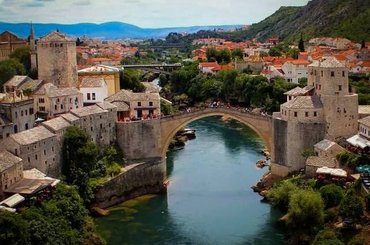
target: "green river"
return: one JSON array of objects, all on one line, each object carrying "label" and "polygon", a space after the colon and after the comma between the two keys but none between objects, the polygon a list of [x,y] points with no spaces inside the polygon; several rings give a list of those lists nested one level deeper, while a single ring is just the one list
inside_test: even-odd
[{"label": "green river", "polygon": [[223,244],[227,245],[238,244],[274,245],[285,244],[283,233],[276,225],[276,221],[279,217],[280,213],[269,205],[260,201],[261,197],[249,188],[256,183],[267,169],[257,169],[255,163],[264,157],[260,154],[265,144],[251,129],[233,120],[224,122],[216,117],[210,117],[191,123],[188,127],[196,129],[196,139],[187,142],[184,149],[167,153],[167,173],[170,181],[167,194],[157,196],[149,195],[126,202],[111,208],[108,216],[96,219],[98,230],[109,245],[134,244],[197,244],[212,245]]}]

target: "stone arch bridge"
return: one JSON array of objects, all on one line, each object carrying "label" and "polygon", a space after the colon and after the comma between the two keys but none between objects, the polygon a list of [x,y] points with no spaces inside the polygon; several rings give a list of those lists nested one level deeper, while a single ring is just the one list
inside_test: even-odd
[{"label": "stone arch bridge", "polygon": [[269,116],[265,116],[231,108],[224,108],[207,108],[194,110],[190,112],[182,113],[158,119],[129,122],[117,122],[117,141],[127,161],[126,171],[112,179],[95,193],[95,201],[97,206],[105,208],[119,203],[132,198],[146,194],[152,194],[161,193],[166,191],[167,176],[166,172],[165,155],[171,140],[179,129],[191,122],[205,117],[214,116],[228,116],[241,122],[247,125],[255,131],[265,142],[266,146],[273,155],[272,142],[272,118]]},{"label": "stone arch bridge", "polygon": [[254,113],[248,112],[242,109],[223,107],[212,108],[194,109],[189,112],[185,112],[169,116],[163,117],[159,119],[147,120],[142,121],[117,123],[117,140],[125,156],[127,161],[133,162],[147,159],[156,158],[164,159],[170,143],[177,132],[182,128],[191,122],[203,118],[211,116],[227,116],[247,125],[257,133],[264,141],[268,150],[272,153],[272,120],[271,116],[262,115]]}]

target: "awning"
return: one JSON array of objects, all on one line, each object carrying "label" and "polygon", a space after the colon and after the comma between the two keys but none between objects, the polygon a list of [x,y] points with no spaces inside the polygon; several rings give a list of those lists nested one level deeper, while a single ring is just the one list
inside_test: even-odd
[{"label": "awning", "polygon": [[316,171],[317,174],[330,174],[332,169],[327,167],[320,167],[322,168],[318,168]]},{"label": "awning", "polygon": [[25,200],[25,198],[19,194],[15,194],[6,199],[0,202],[0,206],[1,205],[11,208],[15,207],[17,205]]},{"label": "awning", "polygon": [[355,135],[346,140],[347,142],[356,147],[361,147],[359,148],[363,149],[367,147],[370,147],[370,141],[363,137],[357,134],[358,135]]}]

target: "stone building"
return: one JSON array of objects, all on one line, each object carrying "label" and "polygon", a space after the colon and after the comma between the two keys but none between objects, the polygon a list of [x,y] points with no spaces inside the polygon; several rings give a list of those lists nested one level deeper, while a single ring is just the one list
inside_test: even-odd
[{"label": "stone building", "polygon": [[[120,121],[135,119],[144,119],[152,117],[159,117],[161,113],[160,110],[160,98],[159,93],[150,93],[146,92],[140,93],[135,93],[129,90],[121,90],[121,91],[107,98],[106,101],[110,102],[118,107],[117,110],[117,120]],[[128,106],[128,112],[126,106]]]},{"label": "stone building", "polygon": [[35,116],[33,104],[33,99],[25,96],[21,93],[19,97],[16,95],[16,91],[12,93],[7,93],[4,98],[0,100],[0,140],[5,138],[12,134],[16,133],[33,128],[35,123]]},{"label": "stone building", "polygon": [[93,78],[87,77],[82,79],[82,81],[79,86],[79,90],[83,95],[83,100],[84,106],[90,105],[102,102],[108,97],[108,89],[106,81],[102,78]]},{"label": "stone building", "polygon": [[116,115],[116,108],[114,107],[106,109],[102,109],[99,105],[91,105],[93,106],[84,107],[77,109],[71,110],[71,114],[72,114],[80,118],[80,128],[84,130],[88,133],[92,141],[102,147],[108,146],[115,141],[115,132],[113,135],[112,133],[115,127],[115,121],[116,120],[112,121],[112,115]]},{"label": "stone building", "polygon": [[22,159],[14,155],[7,151],[3,150],[1,151],[0,152],[0,198],[2,199],[4,196],[4,191],[6,191],[9,187],[17,182],[22,179],[23,175],[23,168]]},{"label": "stone building", "polygon": [[8,31],[5,31],[0,34],[0,61],[3,60],[8,59],[11,53],[18,48],[24,47],[27,46],[27,41],[18,37],[15,34]]},{"label": "stone building", "polygon": [[23,168],[26,170],[30,169],[35,168],[48,175],[53,176],[58,176],[60,173],[60,164],[57,160],[57,156],[56,155],[61,153],[56,151],[58,145],[56,135],[43,126],[39,126],[16,134],[11,135],[6,139],[5,143],[5,147],[8,151],[17,156],[23,159]]},{"label": "stone building", "polygon": [[120,69],[115,67],[104,65],[96,65],[91,67],[83,69],[78,71],[78,78],[80,86],[84,79],[88,78],[97,79],[104,79],[107,85],[108,89],[108,95],[107,97],[112,95],[120,91]]},{"label": "stone building", "polygon": [[77,87],[78,85],[77,69],[76,46],[76,42],[62,33],[56,31],[50,33],[44,37],[41,38],[37,43],[37,51],[38,73],[38,78],[47,82],[53,84],[58,87]]},{"label": "stone building", "polygon": [[358,108],[358,96],[349,92],[348,77],[348,71],[346,67],[339,62],[333,57],[328,57],[320,60],[309,65],[308,86],[304,88],[296,88],[286,93],[287,97],[287,102],[281,105],[281,111],[273,114],[273,149],[274,153],[271,160],[271,164],[274,172],[284,175],[290,172],[299,170],[304,168],[306,159],[301,155],[305,150],[311,148],[317,143],[323,140],[324,138],[334,140],[339,137],[346,137],[354,134],[357,130]]},{"label": "stone building", "polygon": [[31,94],[42,86],[42,81],[40,80],[34,80],[27,76],[14,75],[10,80],[8,80],[4,85],[4,89],[3,87],[4,92],[9,93],[15,92],[19,96],[22,90],[24,94],[27,93]]},{"label": "stone building", "polygon": [[83,96],[78,89],[73,87],[63,88],[59,88],[52,83],[48,83],[43,85],[40,89],[33,94],[34,101],[34,105],[39,115],[45,118],[55,117],[55,116],[66,113],[74,109],[81,108],[83,105]]}]

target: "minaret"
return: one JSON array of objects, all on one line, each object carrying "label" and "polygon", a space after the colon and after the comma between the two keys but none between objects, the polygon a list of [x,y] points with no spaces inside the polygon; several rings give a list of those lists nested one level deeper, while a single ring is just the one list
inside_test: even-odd
[{"label": "minaret", "polygon": [[34,31],[32,21],[31,23],[30,29],[29,44],[30,49],[31,63],[31,70],[33,70],[37,69],[37,56],[36,45]]}]

